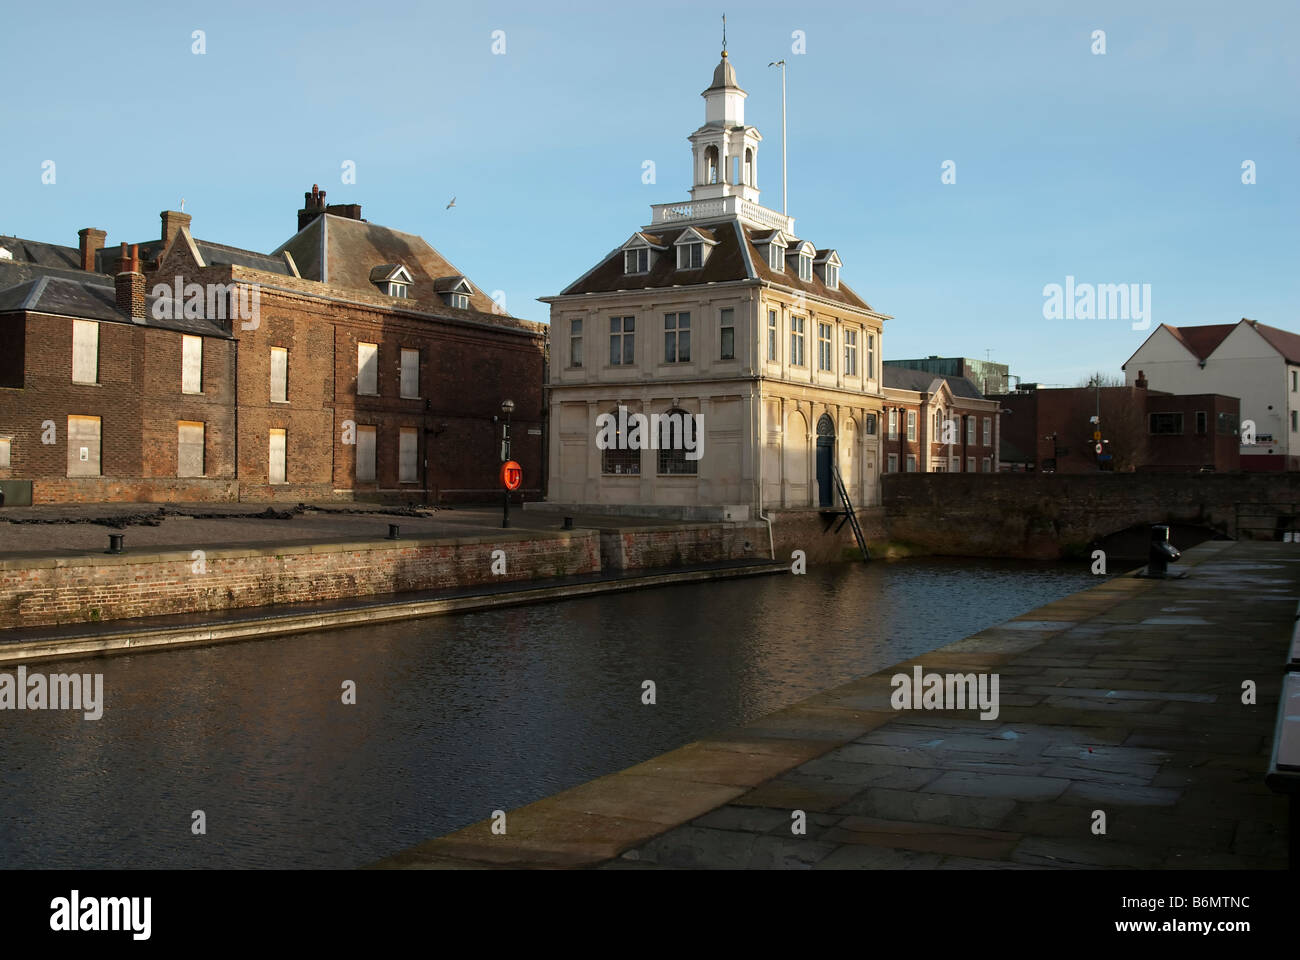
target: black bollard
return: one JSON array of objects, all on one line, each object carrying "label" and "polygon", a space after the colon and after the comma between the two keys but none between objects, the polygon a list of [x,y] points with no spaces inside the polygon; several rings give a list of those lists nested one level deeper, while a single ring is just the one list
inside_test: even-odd
[{"label": "black bollard", "polygon": [[388,524],[388,534],[387,539],[392,540],[396,540],[400,539],[399,534],[399,524]]},{"label": "black bollard", "polygon": [[105,553],[112,554],[122,554],[124,550],[123,546],[124,534],[109,534],[109,548]]},{"label": "black bollard", "polygon": [[1167,573],[1167,564],[1178,560],[1182,554],[1169,542],[1169,527],[1165,525],[1153,525],[1151,529],[1151,535],[1147,573],[1151,577],[1165,577]]},{"label": "black bollard", "polygon": [[568,530],[573,530],[573,517],[565,516],[563,523],[563,529]]}]

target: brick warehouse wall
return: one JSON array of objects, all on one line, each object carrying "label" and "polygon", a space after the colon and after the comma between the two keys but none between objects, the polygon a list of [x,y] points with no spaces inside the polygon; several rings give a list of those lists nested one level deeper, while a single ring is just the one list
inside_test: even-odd
[{"label": "brick warehouse wall", "polygon": [[881,479],[888,537],[936,553],[953,555],[1055,558],[1081,551],[1096,539],[1136,525],[1175,522],[1203,525],[1236,536],[1237,503],[1266,503],[1275,516],[1295,515],[1300,496],[1300,474],[1132,473],[1097,473],[1087,474],[1010,473],[993,475],[941,474],[890,475]]},{"label": "brick warehouse wall", "polygon": [[[418,502],[479,502],[499,496],[500,402],[507,396],[514,400],[512,456],[524,466],[525,482],[518,499],[539,499],[543,492],[545,328],[505,316],[486,317],[452,309],[448,319],[406,314],[391,297],[350,293],[347,301],[326,298],[330,288],[318,283],[226,265],[198,269],[182,245],[145,280],[148,291],[158,282],[257,283],[261,289],[259,325],[246,331],[238,320],[226,324],[237,341],[204,338],[202,395],[185,395],[180,390],[182,334],[123,323],[100,323],[99,384],[71,383],[72,319],[32,314],[6,317],[0,327],[0,349],[12,360],[0,366],[0,435],[13,436],[11,468],[0,468],[0,480],[32,480],[32,503],[91,502],[98,498],[142,502],[174,502],[180,495],[176,475],[178,419],[205,423],[205,479],[239,478],[234,498],[245,501],[408,500]],[[100,478],[67,478],[66,424],[69,413],[102,417]],[[355,481],[355,445],[344,443],[344,422],[376,426],[376,481]],[[356,343],[361,340],[379,343],[379,397],[356,397]],[[418,431],[418,482],[398,481],[398,436],[404,426]],[[289,353],[288,403],[270,401],[270,349],[283,346]],[[400,348],[421,352],[419,399],[399,397]],[[287,484],[269,484],[269,430],[285,430]],[[188,483],[186,497],[229,500],[228,487],[219,483]],[[41,423],[55,421],[56,444],[41,444]]]},{"label": "brick warehouse wall", "polygon": [[[83,622],[361,597],[392,593],[535,580],[600,571],[600,539],[598,531],[584,530],[551,534],[503,535],[500,539],[344,543],[209,550],[204,558],[206,572],[196,573],[191,552],[175,551],[150,554],[0,561],[0,622],[14,627]],[[507,574],[492,575],[490,568],[493,549],[506,551]]]},{"label": "brick warehouse wall", "polygon": [[[241,501],[302,501],[340,499],[468,502],[498,496],[500,402],[507,396],[516,403],[512,421],[512,457],[525,468],[524,496],[541,497],[544,429],[543,387],[545,336],[541,326],[503,316],[455,321],[400,312],[390,297],[349,293],[347,301],[323,299],[323,284],[230,266],[187,270],[183,259],[162,264],[158,276],[180,273],[197,282],[227,283],[233,280],[260,284],[260,324],[250,331],[233,324],[238,339],[238,458]],[[343,424],[347,421],[376,427],[376,480],[362,483],[355,480],[355,445],[343,443]],[[357,342],[378,343],[378,397],[356,396]],[[403,426],[417,429],[419,482],[398,482],[398,433]],[[419,399],[400,397],[400,350],[405,347],[421,352]],[[288,350],[288,404],[270,402],[270,348]],[[286,430],[287,485],[268,483],[270,429]]]},{"label": "brick warehouse wall", "polygon": [[769,556],[766,524],[750,522],[733,524],[703,524],[684,526],[653,526],[600,531],[602,562],[606,569],[651,569],[712,562],[732,559]]}]

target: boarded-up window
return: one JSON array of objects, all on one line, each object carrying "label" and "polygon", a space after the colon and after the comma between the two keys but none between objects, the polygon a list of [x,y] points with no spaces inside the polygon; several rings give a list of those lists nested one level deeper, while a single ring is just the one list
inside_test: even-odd
[{"label": "boarded-up window", "polygon": [[275,402],[287,402],[287,356],[288,352],[286,348],[271,347],[270,383],[270,401]]},{"label": "boarded-up window", "polygon": [[358,425],[356,436],[356,460],[355,477],[357,481],[374,481],[376,474],[376,426]]},{"label": "boarded-up window", "polygon": [[0,437],[0,468],[9,468],[11,465],[11,438],[5,437]]},{"label": "boarded-up window", "polygon": [[204,455],[205,425],[201,422],[178,421],[177,477],[200,477],[204,475],[205,463]]},{"label": "boarded-up window", "polygon": [[358,342],[358,351],[357,395],[374,395],[378,394],[377,383],[378,364],[377,359],[377,345],[373,343]]},{"label": "boarded-up window", "polygon": [[269,468],[268,472],[269,482],[273,484],[281,484],[286,482],[286,431],[282,429],[271,429],[269,436]]},{"label": "boarded-up window", "polygon": [[404,398],[419,398],[419,380],[420,354],[418,350],[412,349],[401,349],[401,364],[400,395]]},{"label": "boarded-up window", "polygon": [[182,342],[182,392],[187,393],[202,393],[202,366],[203,344],[202,338],[197,336],[185,335]]},{"label": "boarded-up window", "polygon": [[416,428],[401,428],[399,439],[399,482],[418,482],[418,453],[417,432]]},{"label": "boarded-up window", "polygon": [[98,379],[99,324],[93,321],[73,320],[73,357],[72,380],[78,383],[96,383]]},{"label": "boarded-up window", "polygon": [[68,419],[68,441],[67,476],[74,477],[99,476],[101,472],[100,467],[101,433],[101,418],[97,417],[70,415]]}]

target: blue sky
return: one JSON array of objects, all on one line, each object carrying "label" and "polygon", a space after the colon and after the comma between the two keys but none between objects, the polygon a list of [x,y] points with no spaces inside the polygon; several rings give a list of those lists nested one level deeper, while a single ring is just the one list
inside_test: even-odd
[{"label": "blue sky", "polygon": [[[1071,385],[1096,368],[1115,373],[1146,335],[1124,320],[1045,320],[1043,287],[1052,283],[1150,283],[1152,323],[1197,324],[1253,319],[1300,332],[1300,5],[1293,3],[1029,3],[752,3],[728,10],[728,49],[748,98],[745,118],[765,136],[758,161],[764,204],[780,209],[780,79],[769,60],[788,60],[790,210],[800,237],[840,251],[843,279],[887,315],[885,357],[987,354],[1027,380]],[[486,291],[502,289],[515,316],[548,319],[536,297],[556,293],[649,219],[649,204],[685,199],[690,185],[689,135],[703,120],[703,99],[720,50],[720,15],[695,3],[325,3],[307,5],[253,3],[12,5],[6,9],[0,54],[11,83],[1,106],[7,143],[0,155],[0,233],[74,245],[81,226],[106,228],[110,244],[156,237],[159,211],[185,202],[200,238],[269,251],[293,234],[303,192],[318,182],[334,203],[359,202],[368,220],[422,234]],[[56,161],[56,183],[41,184],[42,162]],[[657,183],[642,184],[643,161],[656,161]],[[193,54],[193,30],[205,30],[206,54]],[[1106,54],[1093,54],[1093,30],[1105,30]],[[941,184],[941,164],[956,164],[956,184]],[[347,160],[356,162],[356,184],[340,182]],[[1255,162],[1256,184],[1240,182],[1246,160]],[[505,31],[506,54],[491,53],[496,30]],[[792,51],[795,30],[804,31],[806,53]]]}]

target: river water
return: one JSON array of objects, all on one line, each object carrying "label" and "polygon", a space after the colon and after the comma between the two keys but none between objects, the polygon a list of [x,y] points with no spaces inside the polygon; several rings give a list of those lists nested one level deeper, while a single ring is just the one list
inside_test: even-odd
[{"label": "river water", "polygon": [[[350,868],[370,863],[426,839],[636,763],[948,643],[1098,582],[1085,564],[925,559],[811,568],[805,576],[781,575],[653,589],[540,605],[263,640],[101,659],[30,664],[29,671],[103,673],[103,717],[92,722],[71,711],[0,711],[0,867]],[[656,705],[641,704],[642,683],[656,682]],[[344,682],[356,683],[356,705],[342,703]],[[206,834],[192,832],[194,811],[204,811]]]}]

